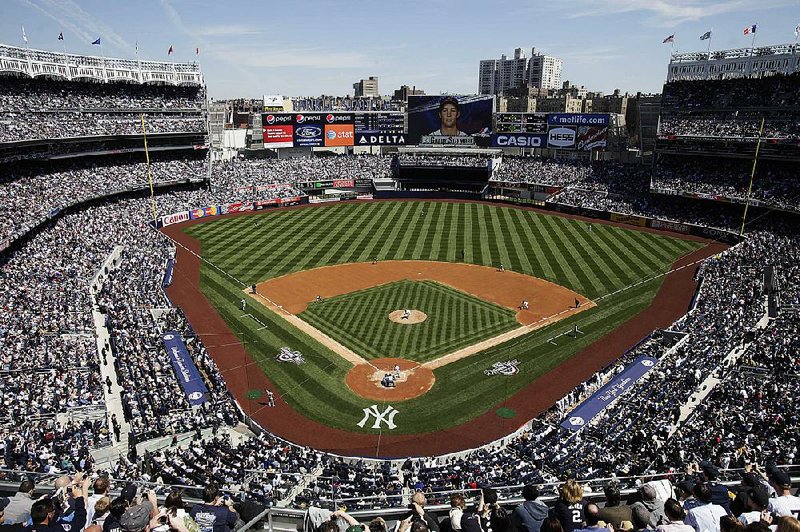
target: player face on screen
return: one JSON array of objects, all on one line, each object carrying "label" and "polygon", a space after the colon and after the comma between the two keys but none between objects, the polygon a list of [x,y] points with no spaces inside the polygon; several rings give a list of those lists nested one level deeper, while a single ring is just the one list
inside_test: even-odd
[{"label": "player face on screen", "polygon": [[455,104],[448,102],[441,106],[439,113],[441,124],[441,128],[440,130],[442,135],[451,136],[458,135],[459,133],[456,126],[457,120],[460,115],[458,108]]}]

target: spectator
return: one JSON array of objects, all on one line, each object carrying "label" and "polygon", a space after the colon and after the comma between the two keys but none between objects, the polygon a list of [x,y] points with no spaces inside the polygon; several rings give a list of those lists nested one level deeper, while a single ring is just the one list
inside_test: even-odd
[{"label": "spectator", "polygon": [[634,519],[634,523],[647,523],[647,527],[653,529],[665,521],[664,502],[657,499],[657,494],[655,488],[649,484],[645,484],[639,490],[639,494],[640,500],[631,505],[631,509]]},{"label": "spectator", "polygon": [[604,492],[606,500],[604,507],[600,509],[600,519],[605,522],[610,524],[616,529],[622,529],[622,522],[632,522],[632,511],[630,506],[621,502],[621,497],[619,488],[616,483],[607,483],[604,488]]},{"label": "spectator", "polygon": [[719,532],[720,528],[720,518],[727,515],[723,507],[712,503],[713,494],[709,485],[699,483],[695,485],[694,494],[700,505],[688,510],[685,520],[686,524],[692,526],[696,532]]},{"label": "spectator", "polygon": [[680,502],[673,498],[669,498],[664,503],[664,511],[667,522],[659,524],[656,528],[656,532],[693,532],[694,529],[690,526],[684,523],[684,521],[686,514],[684,509]]},{"label": "spectator", "polygon": [[216,486],[212,484],[206,486],[203,490],[202,497],[203,503],[193,506],[190,511],[190,515],[197,524],[200,532],[231,532],[239,516],[234,509],[232,500],[227,496],[221,496]]},{"label": "spectator", "polygon": [[540,494],[538,488],[534,485],[525,485],[522,491],[522,495],[525,501],[514,509],[512,516],[512,521],[520,532],[539,532],[543,521],[547,518],[549,509],[546,504],[538,500]]},{"label": "spectator", "polygon": [[35,500],[33,496],[35,489],[34,481],[26,479],[21,482],[17,492],[9,500],[9,502],[4,511],[4,519],[6,525],[21,524],[27,524],[31,516],[31,512],[32,506]]},{"label": "spectator", "polygon": [[583,489],[579,483],[573,479],[569,479],[559,487],[559,496],[554,505],[550,510],[550,516],[558,519],[564,532],[572,532],[574,529],[582,527],[585,521],[583,501]]}]

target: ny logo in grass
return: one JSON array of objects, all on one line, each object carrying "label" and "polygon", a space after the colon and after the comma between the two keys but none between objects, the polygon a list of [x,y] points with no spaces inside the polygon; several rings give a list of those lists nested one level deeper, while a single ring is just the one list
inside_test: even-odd
[{"label": "ny logo in grass", "polygon": [[364,415],[363,419],[357,424],[359,427],[363,428],[371,416],[375,416],[375,420],[371,428],[380,430],[382,421],[386,423],[388,429],[393,429],[397,427],[394,422],[394,418],[398,412],[395,408],[388,404],[386,408],[381,414],[378,409],[377,405],[374,404],[363,409]]}]

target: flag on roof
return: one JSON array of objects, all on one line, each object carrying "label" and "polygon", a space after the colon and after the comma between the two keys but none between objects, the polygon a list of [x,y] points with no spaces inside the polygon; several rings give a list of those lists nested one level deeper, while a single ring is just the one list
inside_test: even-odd
[{"label": "flag on roof", "polygon": [[710,31],[708,31],[706,32],[700,36],[700,40],[707,40],[711,38],[712,32]]},{"label": "flag on roof", "polygon": [[63,41],[64,40],[63,33],[64,32],[60,32],[58,38],[59,41]]},{"label": "flag on roof", "polygon": [[22,26],[22,36],[23,40],[26,44],[28,43],[28,39],[26,34],[24,26]]},{"label": "flag on roof", "polygon": [[101,44],[101,40],[99,36],[98,38],[90,44],[95,45],[99,45]]},{"label": "flag on roof", "polygon": [[168,55],[171,55],[173,52],[173,47],[172,44],[169,48],[168,53]]},{"label": "flag on roof", "polygon": [[744,37],[745,36],[757,33],[756,32],[757,25],[754,24],[754,25],[744,28],[743,33]]},{"label": "flag on roof", "polygon": [[663,39],[662,43],[670,43],[674,42],[675,33]]}]

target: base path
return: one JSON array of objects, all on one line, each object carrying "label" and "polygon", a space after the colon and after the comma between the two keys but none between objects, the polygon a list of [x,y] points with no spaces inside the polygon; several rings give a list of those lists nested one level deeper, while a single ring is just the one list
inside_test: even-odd
[{"label": "base path", "polygon": [[[608,334],[485,413],[460,425],[428,434],[369,434],[349,432],[315,422],[295,410],[278,396],[276,407],[269,408],[247,394],[251,390],[277,389],[268,377],[259,367],[234,333],[200,290],[200,242],[181,231],[187,226],[213,221],[219,218],[203,218],[163,228],[163,232],[179,243],[173,283],[166,291],[174,304],[180,306],[214,359],[229,389],[247,415],[271,432],[296,444],[350,456],[382,457],[430,456],[470,449],[494,441],[512,432],[548,408],[576,385],[607,365],[655,329],[668,326],[687,311],[697,287],[694,277],[697,267],[693,263],[725,250],[729,246],[649,228],[640,230],[710,244],[677,260],[672,268],[680,268],[666,276],[655,298],[649,307]],[[631,229],[625,224],[569,215],[564,217]],[[494,410],[503,407],[513,409],[517,415],[511,420],[497,415]],[[553,212],[531,207],[517,207],[549,215],[564,216]],[[230,216],[257,216],[262,213],[244,213]],[[322,205],[300,208],[327,208]]]},{"label": "base path", "polygon": [[[477,297],[517,311],[516,318],[521,325],[545,324],[562,319],[572,314],[593,306],[589,299],[560,285],[538,278],[508,270],[500,271],[495,268],[470,264],[427,261],[381,261],[377,263],[352,263],[321,267],[285,275],[265,281],[257,285],[257,292],[289,313],[300,314],[318,296],[328,298],[400,280],[432,280],[449,286]],[[530,305],[526,311],[518,309],[524,299]],[[580,308],[574,308],[575,299],[580,301]]]}]

